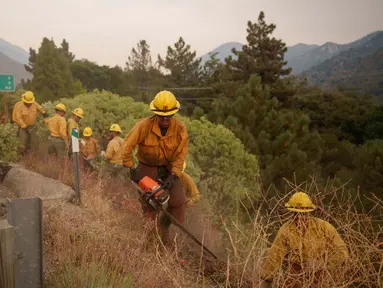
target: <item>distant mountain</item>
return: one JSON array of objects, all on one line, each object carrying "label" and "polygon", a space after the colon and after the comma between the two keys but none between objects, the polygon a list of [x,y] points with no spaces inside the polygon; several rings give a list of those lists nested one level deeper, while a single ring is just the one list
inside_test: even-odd
[{"label": "distant mountain", "polygon": [[287,66],[292,68],[294,74],[298,74],[308,70],[313,67],[320,64],[346,50],[363,46],[381,32],[377,31],[366,36],[360,39],[350,43],[346,44],[339,44],[331,42],[326,43],[313,49],[309,49],[306,53],[288,59],[288,64]]},{"label": "distant mountain", "polygon": [[210,52],[206,54],[201,57],[202,59],[201,63],[202,65],[210,58],[209,54],[212,53],[218,53],[216,57],[222,62],[224,62],[224,59],[229,56],[234,56],[233,52],[232,54],[232,49],[234,48],[240,51],[242,48],[243,44],[242,44],[238,42],[229,42],[219,46]]},{"label": "distant mountain", "polygon": [[352,88],[358,88],[366,92],[383,95],[383,30],[369,35],[360,40],[347,45],[348,49],[342,51],[335,56],[312,68],[308,71],[302,74],[307,77],[310,84],[331,88],[342,86]]},{"label": "distant mountain", "polygon": [[32,74],[26,71],[24,65],[14,60],[0,52],[0,74],[11,74],[15,75],[15,81],[16,83],[20,83],[21,79],[30,79],[32,78]]},{"label": "distant mountain", "polygon": [[23,49],[6,41],[6,40],[0,38],[0,53],[2,53],[7,56],[11,59],[19,63],[23,64],[27,64],[28,62],[29,57],[29,53]]},{"label": "distant mountain", "polygon": [[295,58],[300,57],[303,55],[316,48],[320,46],[318,45],[311,45],[300,43],[293,46],[288,47],[288,51],[285,54],[285,60],[289,62],[293,60]]}]

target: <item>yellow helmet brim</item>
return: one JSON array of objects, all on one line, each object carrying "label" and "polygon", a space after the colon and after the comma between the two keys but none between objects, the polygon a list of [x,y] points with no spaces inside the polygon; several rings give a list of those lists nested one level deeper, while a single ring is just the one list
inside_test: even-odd
[{"label": "yellow helmet brim", "polygon": [[157,110],[157,109],[154,104],[154,99],[150,104],[150,110],[157,115],[162,116],[168,116],[176,114],[179,110],[180,106],[180,103],[177,101],[176,107],[168,111],[163,111]]},{"label": "yellow helmet brim", "polygon": [[312,212],[317,209],[315,208],[302,209],[298,208],[287,208],[289,211],[303,213],[307,213]]},{"label": "yellow helmet brim", "polygon": [[35,99],[33,99],[29,101],[25,100],[23,96],[22,100],[24,103],[31,104],[35,102]]},{"label": "yellow helmet brim", "polygon": [[73,111],[72,110],[72,114],[73,114],[78,117],[81,118],[82,118],[84,117],[78,114]]},{"label": "yellow helmet brim", "polygon": [[91,133],[85,133],[84,131],[83,136],[85,137],[89,137],[93,134]]}]

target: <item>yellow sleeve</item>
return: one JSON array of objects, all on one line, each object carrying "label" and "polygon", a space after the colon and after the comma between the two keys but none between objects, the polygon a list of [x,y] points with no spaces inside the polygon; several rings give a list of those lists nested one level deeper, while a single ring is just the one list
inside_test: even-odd
[{"label": "yellow sleeve", "polygon": [[200,199],[200,193],[194,181],[190,175],[184,172],[183,172],[181,177],[180,179],[184,187],[187,198],[189,198],[193,203],[193,204],[197,203]]},{"label": "yellow sleeve", "polygon": [[38,113],[45,114],[46,112],[41,105],[40,105],[36,102],[35,102],[37,110],[40,112]]},{"label": "yellow sleeve", "polygon": [[68,145],[67,127],[67,124],[65,118],[61,117],[61,120],[60,118],[58,125],[59,123],[59,130],[61,138],[63,139],[66,145]]},{"label": "yellow sleeve", "polygon": [[144,140],[143,139],[145,135],[143,127],[143,122],[139,122],[134,126],[124,140],[123,145],[122,157],[123,165],[127,167],[132,168],[134,167],[133,154],[133,150],[137,144]]},{"label": "yellow sleeve", "polygon": [[97,155],[100,155],[101,149],[100,151],[100,146],[97,140],[95,139],[94,138],[95,151]]},{"label": "yellow sleeve", "polygon": [[176,157],[172,163],[170,163],[171,165],[171,171],[175,174],[180,178],[182,173],[183,165],[184,162],[188,151],[188,132],[186,126],[183,125],[183,128],[181,132],[181,142],[177,149],[176,153],[175,151]]},{"label": "yellow sleeve", "polygon": [[339,267],[347,261],[348,257],[348,251],[347,247],[345,243],[340,236],[335,228],[331,224],[327,222],[326,225],[327,235],[329,236],[330,240],[330,248],[328,252],[328,262],[329,268],[334,268]]},{"label": "yellow sleeve", "polygon": [[67,134],[68,132],[68,137],[71,138],[72,134],[72,129],[77,128],[77,126],[75,122],[74,124],[74,120],[70,119],[68,121],[68,129]]},{"label": "yellow sleeve", "polygon": [[27,126],[23,119],[22,118],[22,112],[21,114],[22,106],[19,104],[21,103],[17,103],[14,108],[12,115],[13,121],[18,124],[21,128],[27,128]]},{"label": "yellow sleeve", "polygon": [[287,227],[286,229],[286,224],[280,228],[272,245],[268,252],[267,257],[261,268],[261,277],[263,280],[272,281],[275,276],[278,272],[282,264],[284,258],[287,252],[286,253],[287,248],[286,239]]},{"label": "yellow sleeve", "polygon": [[108,144],[105,154],[105,158],[108,160],[111,160],[113,157],[115,150],[115,141],[113,140],[111,140]]}]

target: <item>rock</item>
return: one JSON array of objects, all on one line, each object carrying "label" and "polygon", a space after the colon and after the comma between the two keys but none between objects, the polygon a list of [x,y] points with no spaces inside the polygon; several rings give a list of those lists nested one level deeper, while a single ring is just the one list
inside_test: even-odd
[{"label": "rock", "polygon": [[70,187],[56,180],[42,176],[42,175],[25,169],[20,166],[12,166],[4,178],[3,185],[9,189],[14,193],[17,198],[39,197],[43,200],[57,200],[70,201],[74,198],[75,194],[74,190]]}]

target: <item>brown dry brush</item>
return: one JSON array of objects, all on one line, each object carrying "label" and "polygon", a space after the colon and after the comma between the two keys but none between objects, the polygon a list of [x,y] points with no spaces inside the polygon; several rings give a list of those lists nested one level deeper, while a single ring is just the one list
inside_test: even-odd
[{"label": "brown dry brush", "polygon": [[[359,195],[353,198],[343,187],[334,187],[330,181],[325,188],[318,188],[315,179],[299,185],[287,181],[289,189],[286,193],[274,193],[273,197],[264,194],[258,206],[238,202],[239,211],[245,211],[248,221],[244,225],[238,218],[221,216],[221,226],[216,229],[211,225],[212,213],[198,205],[188,211],[187,226],[219,256],[219,261],[212,262],[204,259],[199,248],[175,228],[176,240],[172,252],[163,247],[160,241],[156,241],[151,250],[145,250],[145,236],[150,228],[144,223],[136,193],[131,186],[113,179],[104,179],[95,174],[82,171],[81,189],[83,206],[79,207],[71,204],[44,203],[44,224],[45,274],[48,287],[70,287],[73,282],[78,287],[258,287],[260,282],[259,275],[260,266],[265,259],[266,253],[277,231],[291,216],[284,210],[284,204],[293,193],[299,190],[307,192],[313,199],[319,208],[313,215],[328,221],[335,226],[348,246],[350,257],[348,263],[333,274],[331,287],[382,287],[383,263],[382,244],[382,223],[377,220],[383,219],[383,200],[373,195]],[[69,184],[73,181],[71,164],[56,163],[50,159],[37,159],[32,157],[24,159],[24,164],[30,169]],[[356,208],[356,202],[364,197],[368,197],[374,205],[371,211],[361,213]],[[281,286],[289,276],[283,266],[274,282]],[[252,198],[248,203],[255,203]]]},{"label": "brown dry brush", "polygon": [[[291,216],[284,208],[284,204],[293,193],[299,191],[307,192],[319,208],[313,215],[329,222],[335,226],[348,247],[349,253],[349,259],[346,264],[328,275],[326,281],[321,287],[383,287],[383,255],[382,234],[383,204],[382,199],[373,194],[352,196],[342,187],[334,187],[330,181],[325,188],[319,188],[314,178],[309,182],[298,185],[287,181],[290,191],[270,197],[263,196],[262,202],[268,209],[260,206],[249,211],[249,215],[253,215],[251,225],[243,226],[238,223],[223,223],[227,227],[227,233],[231,247],[227,261],[229,267],[227,271],[227,287],[258,287],[260,282],[259,275],[260,267],[265,259],[267,250],[270,246],[278,230]],[[274,281],[282,287],[291,276],[287,271],[287,264],[285,260],[280,273]],[[362,207],[362,198],[366,198],[374,204],[370,211],[362,213],[355,207]],[[314,279],[309,275],[303,287],[319,287],[310,285]],[[306,275],[312,272],[313,267],[308,267],[308,271],[302,271]],[[234,276],[231,280],[229,275],[233,272]]]}]

